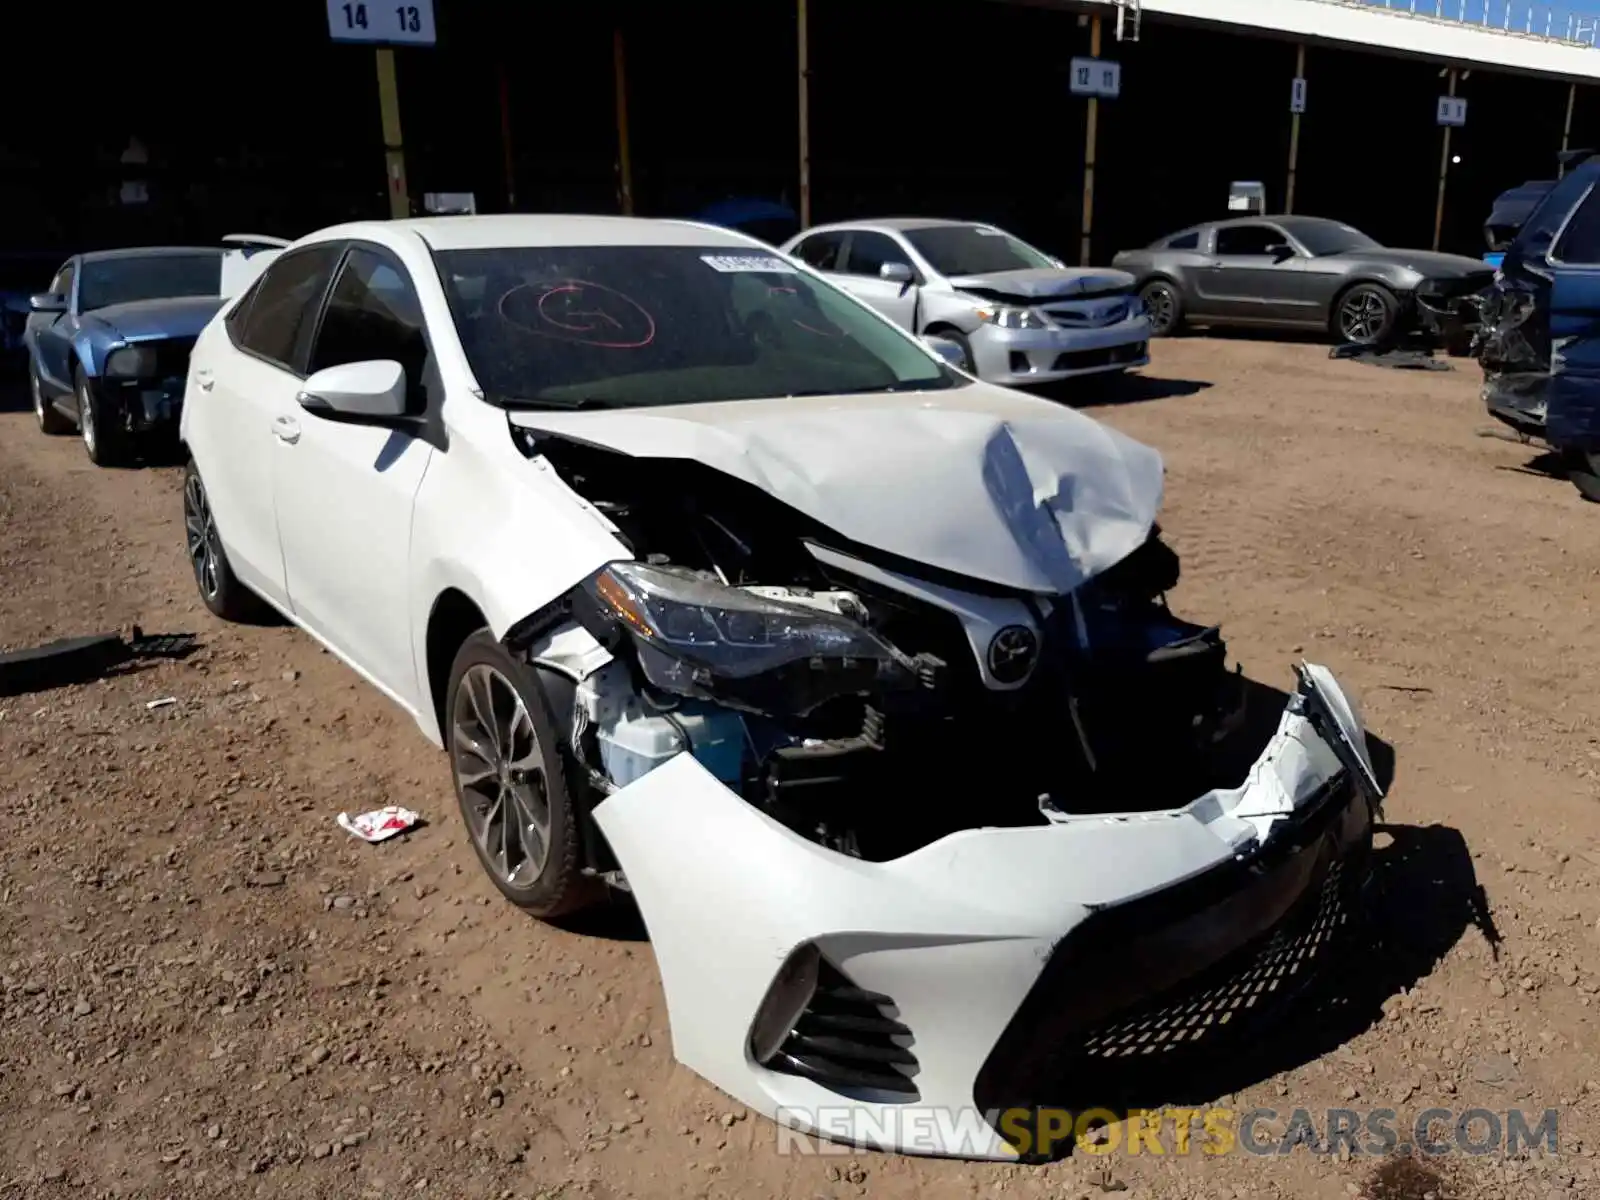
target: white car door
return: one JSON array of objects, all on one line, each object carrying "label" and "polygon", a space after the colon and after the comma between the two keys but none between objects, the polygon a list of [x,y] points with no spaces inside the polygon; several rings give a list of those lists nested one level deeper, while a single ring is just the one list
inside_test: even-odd
[{"label": "white car door", "polygon": [[[277,426],[271,454],[274,498],[290,606],[295,618],[397,701],[412,709],[419,701],[406,582],[414,501],[434,451],[425,421],[367,420],[315,414],[297,406],[289,421]],[[399,261],[380,246],[353,243],[336,276],[310,350],[306,374],[353,362],[387,359],[402,363],[418,417],[428,412],[429,352],[420,305],[411,279]]]},{"label": "white car door", "polygon": [[[920,276],[906,251],[894,238],[880,232],[855,230],[850,233],[844,248],[844,260],[840,273],[832,278],[835,282],[910,332],[917,333],[918,304]],[[883,273],[886,266],[903,268],[909,275],[900,279],[885,278]]]},{"label": "white car door", "polygon": [[276,424],[298,409],[295,398],[303,379],[298,368],[305,358],[315,317],[343,248],[336,244],[319,244],[279,257],[221,324],[211,326],[197,344],[191,360],[183,421],[185,439],[203,478],[214,519],[234,571],[244,584],[281,608],[288,602],[271,479]]}]

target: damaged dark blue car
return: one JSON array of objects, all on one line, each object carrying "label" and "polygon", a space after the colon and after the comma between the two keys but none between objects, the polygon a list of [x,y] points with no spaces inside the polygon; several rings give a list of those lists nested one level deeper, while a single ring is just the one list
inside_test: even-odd
[{"label": "damaged dark blue car", "polygon": [[1511,241],[1492,289],[1482,299],[1482,322],[1477,338],[1477,354],[1484,371],[1483,399],[1491,415],[1526,438],[1543,440],[1556,453],[1573,482],[1588,499],[1600,501],[1600,158],[1586,152],[1542,197]]}]

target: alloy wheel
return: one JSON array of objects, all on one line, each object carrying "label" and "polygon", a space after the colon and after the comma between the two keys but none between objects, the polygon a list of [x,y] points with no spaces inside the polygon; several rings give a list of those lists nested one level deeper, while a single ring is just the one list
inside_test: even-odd
[{"label": "alloy wheel", "polygon": [[1373,341],[1385,323],[1387,308],[1382,299],[1374,292],[1362,291],[1346,299],[1340,310],[1340,327],[1347,340],[1364,343]]},{"label": "alloy wheel", "polygon": [[87,380],[80,380],[78,387],[78,419],[82,440],[92,460],[96,456],[97,450],[97,431],[95,425],[94,410]]},{"label": "alloy wheel", "polygon": [[198,474],[191,474],[185,487],[184,510],[187,548],[198,585],[207,600],[215,600],[220,589],[220,576],[221,548],[203,484]]},{"label": "alloy wheel", "polygon": [[1148,290],[1142,298],[1146,314],[1154,331],[1164,333],[1171,327],[1175,310],[1175,301],[1170,289],[1164,286],[1157,286]]},{"label": "alloy wheel", "polygon": [[41,424],[46,420],[46,402],[37,369],[30,371],[30,387],[35,415]]},{"label": "alloy wheel", "polygon": [[476,664],[463,673],[454,698],[452,717],[452,761],[467,823],[484,861],[491,864],[502,882],[510,888],[529,888],[540,878],[550,853],[551,813],[543,751],[525,702],[508,677],[490,665]]}]

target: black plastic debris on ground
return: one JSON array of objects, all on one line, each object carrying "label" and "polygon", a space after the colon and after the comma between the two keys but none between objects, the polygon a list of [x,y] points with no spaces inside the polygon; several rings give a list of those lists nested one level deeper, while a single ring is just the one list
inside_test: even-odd
[{"label": "black plastic debris on ground", "polygon": [[1396,369],[1442,371],[1450,371],[1454,368],[1446,361],[1435,356],[1431,348],[1408,347],[1402,346],[1382,347],[1341,344],[1330,351],[1329,358],[1351,360]]},{"label": "black plastic debris on ground", "polygon": [[85,682],[134,668],[143,663],[161,659],[182,659],[198,647],[193,634],[147,634],[135,625],[130,636],[107,634],[62,639],[42,645],[0,654],[0,696],[12,696]]}]

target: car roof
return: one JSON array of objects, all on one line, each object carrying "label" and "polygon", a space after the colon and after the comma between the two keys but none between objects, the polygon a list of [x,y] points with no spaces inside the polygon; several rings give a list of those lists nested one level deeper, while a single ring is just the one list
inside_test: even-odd
[{"label": "car roof", "polygon": [[844,231],[855,229],[900,232],[933,228],[973,226],[992,227],[983,222],[957,219],[902,217],[852,220],[811,227],[805,233]]},{"label": "car roof", "polygon": [[140,258],[188,256],[199,254],[213,254],[220,257],[224,252],[221,248],[213,246],[151,246],[147,247],[133,247],[87,252],[80,256],[83,262],[88,263]]},{"label": "car roof", "polygon": [[431,249],[441,251],[549,246],[724,246],[743,249],[760,247],[764,244],[736,231],[694,221],[631,217],[553,214],[497,214],[429,217],[353,222],[319,230],[294,244],[301,245],[333,240],[360,239],[388,243],[399,233],[410,232],[420,237]]}]

